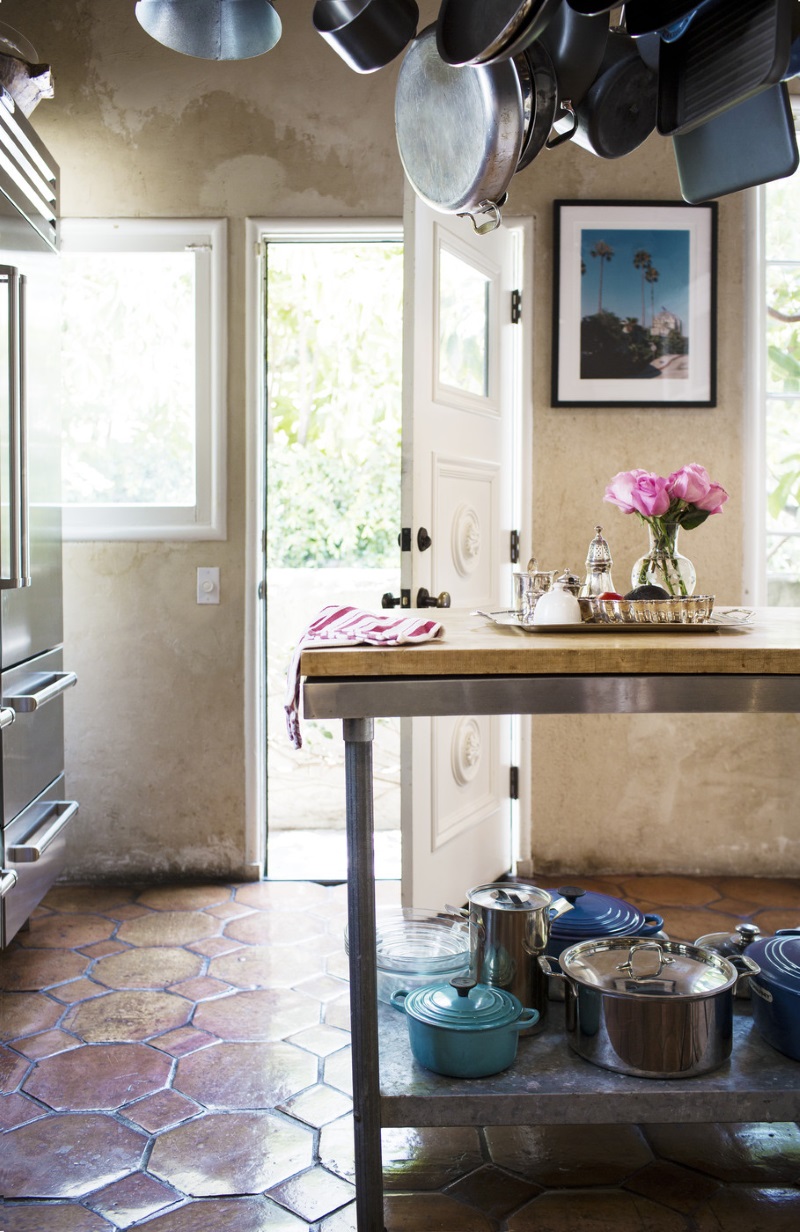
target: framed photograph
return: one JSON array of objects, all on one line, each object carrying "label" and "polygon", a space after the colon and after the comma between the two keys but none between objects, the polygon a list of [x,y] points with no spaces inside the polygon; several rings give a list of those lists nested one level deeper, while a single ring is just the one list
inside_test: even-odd
[{"label": "framed photograph", "polygon": [[558,201],[554,203],[554,292],[552,400],[554,406],[620,406],[655,407],[678,406],[712,407],[716,405],[716,296],[717,202],[694,206],[682,202]]}]

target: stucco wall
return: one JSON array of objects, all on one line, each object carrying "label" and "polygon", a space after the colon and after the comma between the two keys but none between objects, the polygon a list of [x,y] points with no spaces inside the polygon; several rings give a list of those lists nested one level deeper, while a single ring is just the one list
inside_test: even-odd
[{"label": "stucco wall", "polygon": [[[222,65],[181,56],[157,45],[135,22],[133,0],[3,0],[2,19],[25,34],[55,70],[56,98],[40,103],[32,119],[62,167],[65,216],[228,216],[229,223],[228,539],[214,544],[72,544],[65,547],[66,644],[81,685],[67,701],[68,774],[82,808],[70,851],[72,876],[254,874],[246,849],[243,671],[245,574],[245,219],[249,217],[400,216],[404,181],[394,142],[393,103],[397,64],[369,77],[352,73],[312,30],[312,3],[276,2],[285,30],[275,51],[252,61]],[[582,563],[595,521],[605,525],[620,582],[642,547],[642,531],[600,500],[608,477],[632,465],[664,470],[701,460],[733,495],[726,512],[687,538],[684,547],[698,568],[701,587],[725,602],[741,601],[744,393],[743,368],[743,202],[740,195],[720,202],[719,406],[715,410],[555,409],[549,398],[552,199],[679,199],[670,144],[654,136],[632,156],[609,164],[570,144],[541,154],[513,183],[509,211],[535,217],[535,284],[525,323],[534,332],[534,495],[531,515],[536,553],[549,566]],[[536,867],[737,870],[775,874],[800,870],[800,844],[790,836],[796,781],[796,720],[613,718],[537,720],[534,726],[535,796],[542,803],[533,832]],[[223,600],[218,608],[194,605],[195,569],[199,564],[220,564]],[[423,0],[422,21],[432,20],[439,5]]]}]

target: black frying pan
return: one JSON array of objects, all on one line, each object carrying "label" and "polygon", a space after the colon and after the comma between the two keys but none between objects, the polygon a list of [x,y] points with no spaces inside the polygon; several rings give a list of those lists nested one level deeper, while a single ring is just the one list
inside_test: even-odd
[{"label": "black frying pan", "polygon": [[439,56],[447,64],[454,66],[485,64],[512,57],[522,51],[540,35],[561,4],[561,0],[442,0],[436,24],[436,43]]},{"label": "black frying pan", "polygon": [[628,34],[635,37],[662,30],[688,15],[701,6],[701,0],[627,0],[625,7],[625,26]]}]

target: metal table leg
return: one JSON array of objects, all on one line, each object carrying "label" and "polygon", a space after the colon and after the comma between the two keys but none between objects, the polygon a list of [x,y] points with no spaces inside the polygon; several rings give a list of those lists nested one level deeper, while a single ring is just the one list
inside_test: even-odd
[{"label": "metal table leg", "polygon": [[383,1204],[377,1004],[373,831],[373,764],[372,755],[373,719],[344,719],[343,726],[345,749],[347,850],[348,854],[348,922],[356,1193],[357,1232],[379,1232],[383,1227]]}]

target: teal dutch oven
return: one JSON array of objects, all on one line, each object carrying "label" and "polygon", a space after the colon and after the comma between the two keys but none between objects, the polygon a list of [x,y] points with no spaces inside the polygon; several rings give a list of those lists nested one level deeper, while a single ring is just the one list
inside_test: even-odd
[{"label": "teal dutch oven", "polygon": [[472,976],[456,976],[448,983],[425,985],[409,992],[398,990],[392,994],[392,1005],[406,1014],[412,1055],[423,1067],[439,1074],[462,1078],[484,1077],[503,1071],[512,1065],[516,1056],[519,1032],[534,1025],[540,1016],[536,1009],[524,1008],[517,997],[503,989],[476,983]]}]

